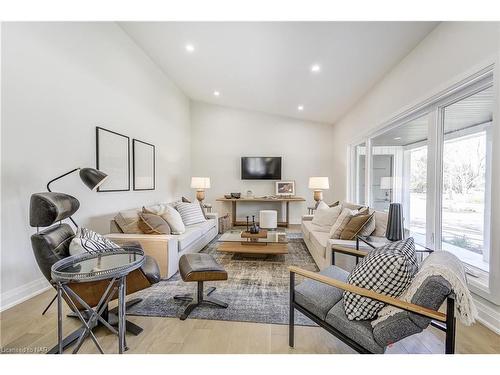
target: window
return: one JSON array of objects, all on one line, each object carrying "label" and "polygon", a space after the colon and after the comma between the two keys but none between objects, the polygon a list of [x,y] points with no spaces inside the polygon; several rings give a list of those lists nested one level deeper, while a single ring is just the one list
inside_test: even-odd
[{"label": "window", "polygon": [[490,168],[491,140],[491,132],[494,97],[493,87],[490,87],[443,108],[443,137],[442,158],[441,241],[442,249],[452,252],[465,262],[488,272],[489,250],[489,230],[489,216],[486,207],[489,201],[489,179],[488,172]]},{"label": "window", "polygon": [[[417,243],[438,250],[451,251],[464,262],[476,270],[483,283],[489,277],[481,278],[489,272],[490,246],[490,211],[493,110],[495,103],[492,68],[491,67],[471,78],[469,82],[453,88],[398,118],[383,129],[368,137],[365,143],[354,146],[356,178],[352,180],[356,188],[352,190],[359,203],[364,203],[363,197],[369,197],[368,205],[376,210],[387,211],[391,202],[402,203],[405,228]],[[359,163],[361,156],[368,157],[368,173],[363,173],[369,180],[368,187],[364,185],[365,178],[358,175],[362,169]]]}]

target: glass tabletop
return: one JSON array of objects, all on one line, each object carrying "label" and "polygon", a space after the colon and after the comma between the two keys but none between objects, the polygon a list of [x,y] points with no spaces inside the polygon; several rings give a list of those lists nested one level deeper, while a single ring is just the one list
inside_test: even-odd
[{"label": "glass tabletop", "polygon": [[218,242],[253,242],[276,243],[288,243],[286,232],[278,231],[267,231],[267,236],[263,238],[242,238],[241,235],[243,231],[241,230],[229,230],[224,233],[218,238]]},{"label": "glass tabletop", "polygon": [[129,273],[142,265],[144,261],[144,252],[139,248],[126,247],[126,248],[101,249],[98,253],[85,253],[67,257],[55,263],[52,267],[52,278],[56,281],[93,281],[100,280],[112,277],[119,277]]}]

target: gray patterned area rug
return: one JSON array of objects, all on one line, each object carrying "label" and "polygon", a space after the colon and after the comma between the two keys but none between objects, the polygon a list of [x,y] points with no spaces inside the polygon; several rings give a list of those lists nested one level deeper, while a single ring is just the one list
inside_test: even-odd
[{"label": "gray patterned area rug", "polygon": [[[217,243],[215,239],[200,252],[211,254],[222,264],[228,273],[228,280],[220,282],[205,282],[205,289],[213,285],[217,288],[212,296],[229,304],[227,309],[220,308],[207,305],[197,308],[190,314],[189,318],[215,320],[238,321],[280,324],[288,324],[289,304],[289,277],[288,266],[293,265],[312,271],[318,271],[316,264],[308,251],[300,233],[288,233],[288,254],[271,256],[264,258],[252,258],[230,253],[220,253],[216,251]],[[173,299],[173,296],[178,294],[195,293],[196,283],[184,283],[178,273],[168,280],[163,280],[149,288],[135,294],[134,297],[143,298],[142,302],[132,307],[126,312],[130,315],[162,317],[179,317],[188,303]],[[296,310],[296,324],[303,325],[316,325]]]}]

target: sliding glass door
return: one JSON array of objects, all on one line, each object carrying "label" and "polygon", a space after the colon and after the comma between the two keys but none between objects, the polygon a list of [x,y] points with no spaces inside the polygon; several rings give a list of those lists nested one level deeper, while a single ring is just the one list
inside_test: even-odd
[{"label": "sliding glass door", "polygon": [[397,119],[382,130],[368,137],[364,144],[353,146],[356,176],[351,180],[356,186],[350,191],[358,203],[365,203],[375,210],[387,211],[391,202],[402,203],[405,229],[418,243],[434,249],[453,252],[465,263],[480,271],[489,271],[490,246],[490,206],[493,112],[495,101],[492,71],[461,86],[454,89],[414,111]]}]

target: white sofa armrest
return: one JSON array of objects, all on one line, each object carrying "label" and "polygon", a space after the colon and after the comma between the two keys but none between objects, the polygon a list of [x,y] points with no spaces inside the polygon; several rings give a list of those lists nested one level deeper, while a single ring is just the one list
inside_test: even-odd
[{"label": "white sofa armrest", "polygon": [[302,217],[302,221],[312,221],[314,216],[315,215],[308,214],[307,215],[303,215]]},{"label": "white sofa armrest", "polygon": [[214,212],[209,212],[211,213],[206,213],[206,217],[209,219],[215,219],[216,228],[217,234],[219,231],[219,219],[218,221],[219,216],[218,213]]},{"label": "white sofa armrest", "polygon": [[178,243],[177,236],[173,235],[134,234],[112,233],[105,236],[117,244],[122,245],[131,241],[139,242],[144,251],[145,254],[154,258],[158,263],[162,278],[169,278],[177,272],[178,266]]}]

